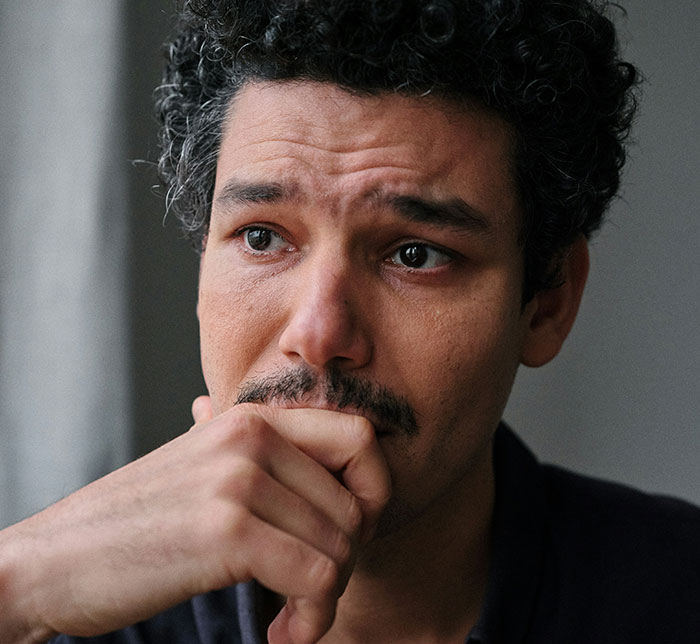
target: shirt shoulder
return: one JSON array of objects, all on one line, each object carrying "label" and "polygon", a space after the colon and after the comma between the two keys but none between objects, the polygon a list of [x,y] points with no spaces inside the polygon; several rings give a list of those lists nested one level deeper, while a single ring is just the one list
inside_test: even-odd
[{"label": "shirt shoulder", "polygon": [[[542,465],[545,497],[551,528],[556,536],[581,548],[602,550],[616,556],[621,561],[628,559],[634,560],[653,551],[666,566],[674,560],[700,562],[700,508],[688,502],[668,496],[649,494],[624,485],[605,481],[570,472],[557,466]],[[646,568],[654,567],[655,561],[648,561]]]},{"label": "shirt shoulder", "polygon": [[550,610],[550,624],[568,622],[567,631],[585,633],[595,642],[696,642],[700,632],[700,508],[684,501],[664,496],[648,494],[625,486],[572,473],[558,467],[545,465],[541,467],[547,520],[546,528],[541,605]]}]

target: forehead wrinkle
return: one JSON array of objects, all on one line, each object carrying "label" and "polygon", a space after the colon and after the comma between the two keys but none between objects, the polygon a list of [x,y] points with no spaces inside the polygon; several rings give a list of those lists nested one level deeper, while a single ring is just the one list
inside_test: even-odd
[{"label": "forehead wrinkle", "polygon": [[[423,151],[411,151],[407,153],[402,145],[396,144],[365,146],[360,145],[335,147],[329,144],[323,145],[306,140],[296,141],[289,139],[262,139],[256,142],[248,142],[236,148],[241,157],[247,148],[256,148],[258,158],[245,157],[245,164],[250,166],[262,163],[282,163],[291,165],[297,163],[328,176],[345,175],[371,170],[394,169],[414,171],[416,158],[425,158]],[[437,167],[433,167],[427,179],[444,173],[444,166],[449,165],[449,161],[445,161]],[[281,144],[282,149],[274,149]]]},{"label": "forehead wrinkle", "polygon": [[278,137],[266,137],[258,140],[248,141],[244,144],[239,146],[239,151],[252,146],[259,147],[265,145],[283,144],[295,147],[308,148],[324,153],[336,155],[348,155],[383,150],[388,152],[401,146],[395,144],[387,144],[365,145],[355,139],[349,139],[347,143],[335,147],[329,139],[328,144],[321,143],[322,137],[317,137],[318,143],[307,137],[302,137],[298,139]]},{"label": "forehead wrinkle", "polygon": [[[229,142],[236,148],[231,169],[245,174],[247,169],[260,164],[270,164],[259,176],[277,179],[281,176],[299,180],[304,193],[301,199],[317,201],[330,196],[341,208],[358,199],[367,187],[399,188],[398,193],[423,197],[448,197],[444,191],[460,193],[462,161],[471,155],[465,153],[465,144],[471,149],[481,140],[493,138],[493,118],[477,109],[473,114],[477,127],[466,141],[446,139],[464,111],[441,101],[416,103],[413,99],[399,99],[384,96],[373,100],[342,95],[341,101],[331,87],[326,98],[337,106],[331,119],[309,120],[304,100],[270,102],[264,110],[257,109],[254,96],[269,89],[275,99],[281,85],[273,83],[262,87],[249,87],[239,96],[246,105],[244,123],[236,125],[236,114],[230,113]],[[415,129],[409,118],[415,113],[426,114],[424,107],[438,107],[430,116],[429,123],[450,125],[448,133],[436,127],[436,136],[413,136]],[[376,113],[375,127],[345,127],[345,122]],[[491,191],[488,186],[477,186],[473,205],[483,210]],[[402,109],[385,123],[386,109],[374,110],[373,105],[380,107],[388,102]],[[499,123],[497,138],[512,139]],[[492,223],[496,225],[504,214],[499,206]],[[505,178],[513,179],[505,166]],[[255,179],[257,173],[254,169],[248,176]],[[477,158],[472,164],[476,169],[480,165]],[[300,108],[295,112],[287,107]]]},{"label": "forehead wrinkle", "polygon": [[[343,175],[350,176],[368,171],[372,172],[395,171],[414,173],[420,167],[420,177],[415,178],[421,183],[430,183],[449,174],[452,168],[461,159],[456,150],[442,158],[433,154],[433,145],[427,145],[419,140],[386,140],[384,136],[374,136],[372,140],[364,140],[356,133],[339,143],[329,129],[311,125],[300,133],[298,137],[275,135],[237,142],[235,146],[239,167],[270,163],[280,163],[285,170],[291,169],[294,174],[294,164],[299,164],[314,172],[330,177]],[[330,136],[320,136],[316,133],[309,134],[309,130],[319,132]],[[431,163],[425,163],[426,158],[432,158]]]}]

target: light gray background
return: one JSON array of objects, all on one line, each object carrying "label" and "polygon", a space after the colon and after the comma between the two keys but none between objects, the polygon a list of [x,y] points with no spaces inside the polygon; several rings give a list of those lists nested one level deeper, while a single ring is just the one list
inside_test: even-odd
[{"label": "light gray background", "polygon": [[[160,76],[160,45],[169,30],[170,0],[22,0],[0,0],[0,98],[2,157],[0,164],[0,285],[0,391],[3,404],[0,431],[0,526],[21,518],[129,458],[144,453],[190,427],[189,401],[204,390],[197,357],[197,332],[194,310],[197,261],[170,221],[162,222],[162,202],[152,194],[153,171],[129,160],[155,158],[150,94]],[[700,190],[697,177],[700,166],[700,4],[690,0],[653,1],[627,0],[628,17],[618,20],[629,59],[639,65],[647,78],[621,200],[614,204],[608,224],[592,244],[592,272],[578,321],[561,356],[541,370],[522,369],[505,417],[543,459],[653,491],[670,493],[700,503],[700,385],[700,305]],[[87,208],[74,236],[57,222],[76,223],[76,207]],[[87,279],[64,278],[58,291],[50,285],[75,270]],[[84,259],[86,224],[94,240]],[[51,234],[33,235],[49,222]],[[80,316],[67,314],[73,301]],[[95,342],[105,350],[95,359]],[[71,135],[71,131],[96,134],[86,137]],[[63,200],[53,198],[57,185]],[[33,201],[38,193],[52,197]]]}]

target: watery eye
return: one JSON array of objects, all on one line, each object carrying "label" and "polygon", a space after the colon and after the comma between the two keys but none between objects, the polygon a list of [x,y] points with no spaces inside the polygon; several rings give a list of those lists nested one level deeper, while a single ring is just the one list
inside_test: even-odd
[{"label": "watery eye", "polygon": [[448,254],[425,244],[414,243],[404,245],[395,251],[391,256],[391,260],[393,263],[416,269],[425,269],[434,268],[448,263],[451,259]]},{"label": "watery eye", "polygon": [[287,247],[285,240],[280,235],[269,229],[260,227],[246,229],[243,232],[243,238],[247,247],[252,251],[261,252],[279,250]]}]

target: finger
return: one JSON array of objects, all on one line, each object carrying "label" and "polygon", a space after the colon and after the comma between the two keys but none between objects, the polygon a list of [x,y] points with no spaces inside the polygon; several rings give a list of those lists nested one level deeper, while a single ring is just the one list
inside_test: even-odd
[{"label": "finger", "polygon": [[335,615],[335,604],[331,602],[330,606],[325,602],[318,603],[305,600],[296,600],[291,597],[270,625],[267,632],[269,644],[314,644],[331,628]]},{"label": "finger", "polygon": [[335,603],[345,587],[338,563],[309,544],[269,524],[251,513],[243,513],[244,517],[231,528],[231,543],[235,543],[235,548],[227,548],[222,568],[230,571],[230,576],[237,581],[256,579],[264,586],[284,596],[304,597],[323,608],[313,609],[325,615],[324,621],[332,622]]},{"label": "finger", "polygon": [[290,598],[287,603],[289,616],[287,624],[287,628],[291,641],[295,644],[315,644],[331,627],[335,618],[336,601],[317,602],[302,598]]},{"label": "finger", "polygon": [[[304,499],[327,517],[350,538],[356,542],[363,523],[363,511],[359,500],[326,468],[288,440],[266,419],[252,409],[239,409],[229,414],[224,414],[205,427],[195,426],[194,431],[204,430],[211,439],[224,441],[223,446],[234,450],[235,454],[250,465],[255,464],[295,495]],[[233,480],[250,481],[248,474],[257,476],[258,472],[247,470],[237,473],[231,469],[230,461],[226,467]],[[290,510],[281,503],[279,511],[289,514]],[[243,501],[247,502],[250,497],[246,497]],[[264,496],[258,491],[260,497]]]},{"label": "finger", "polygon": [[268,644],[293,644],[289,632],[289,626],[290,612],[287,603],[285,605],[270,624],[267,631],[267,638]]},{"label": "finger", "polygon": [[[252,412],[268,420],[280,434],[306,454],[331,472],[339,473],[343,484],[359,501],[363,517],[363,537],[367,538],[390,496],[391,482],[386,462],[371,424],[366,418],[356,415],[317,409],[298,409],[288,410],[258,405],[249,405]],[[293,470],[285,474],[296,485],[303,485],[303,481],[295,481]]]},{"label": "finger", "polygon": [[[306,500],[325,515],[349,537],[356,540],[363,523],[363,509],[360,501],[354,494],[338,481],[324,465],[285,438],[282,432],[266,424],[257,428],[258,438],[263,434],[268,434],[262,437],[263,441],[268,447],[268,457],[265,463],[271,476],[278,481],[296,496]],[[282,504],[276,507],[284,508],[286,516],[291,514],[287,506]]]},{"label": "finger", "polygon": [[210,397],[205,394],[194,399],[191,409],[192,414],[195,424],[198,425],[209,422],[213,418],[213,414]]},{"label": "finger", "polygon": [[[257,464],[244,459],[238,466],[240,482],[238,488],[234,493],[240,502],[259,518],[281,530],[302,540],[334,560],[344,573],[343,580],[347,577],[352,566],[351,562],[355,532],[361,525],[361,516],[358,511],[356,523],[351,529],[344,528],[342,521],[346,519],[342,516],[340,525],[333,521],[326,513],[319,509],[310,501],[287,488]],[[331,478],[336,487],[343,488],[326,471],[325,475]],[[344,490],[346,495],[351,496],[348,491]]]}]

